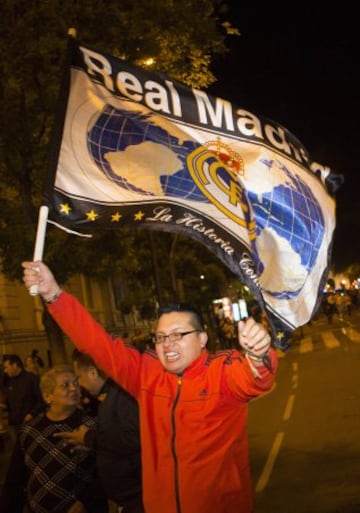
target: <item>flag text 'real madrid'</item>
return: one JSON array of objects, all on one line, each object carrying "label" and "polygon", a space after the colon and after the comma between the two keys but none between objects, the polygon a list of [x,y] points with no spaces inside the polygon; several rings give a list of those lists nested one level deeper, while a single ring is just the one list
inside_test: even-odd
[{"label": "flag text 'real madrid'", "polygon": [[187,123],[225,133],[232,137],[263,144],[284,154],[294,160],[309,168],[310,164],[307,151],[293,135],[280,125],[263,120],[246,110],[236,107],[229,101],[219,98],[209,96],[206,92],[189,88],[179,83],[164,78],[161,74],[147,71],[103,53],[96,52],[84,46],[79,46],[81,53],[78,57],[77,65],[82,67],[92,81],[100,83],[113,94],[143,105],[154,112]]}]

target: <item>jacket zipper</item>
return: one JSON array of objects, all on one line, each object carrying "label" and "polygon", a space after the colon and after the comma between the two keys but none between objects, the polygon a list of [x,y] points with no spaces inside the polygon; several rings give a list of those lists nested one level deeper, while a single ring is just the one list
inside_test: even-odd
[{"label": "jacket zipper", "polygon": [[180,396],[182,381],[182,377],[178,375],[178,387],[171,414],[172,435],[171,444],[171,451],[173,456],[174,462],[174,466],[175,470],[174,477],[175,492],[176,506],[177,513],[181,513],[180,493],[179,488],[179,475],[178,460],[175,448],[176,431],[175,416],[175,412],[178,401]]}]

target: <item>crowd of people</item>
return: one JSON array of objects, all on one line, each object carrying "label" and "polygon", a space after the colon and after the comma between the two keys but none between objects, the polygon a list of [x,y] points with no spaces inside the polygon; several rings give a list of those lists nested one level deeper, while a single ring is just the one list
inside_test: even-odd
[{"label": "crowd of people", "polygon": [[56,436],[57,432],[72,431],[82,426],[95,427],[96,420],[85,412],[80,406],[80,388],[72,367],[68,365],[60,365],[52,368],[41,376],[39,385],[44,405],[42,411],[32,419],[25,421],[20,425],[1,496],[1,511],[11,513],[35,512],[88,513],[108,513],[108,505],[106,496],[98,484],[96,469],[95,454],[91,451],[74,451],[69,447],[64,446]]},{"label": "crowd of people", "polygon": [[[36,353],[25,357],[23,362],[16,354],[5,355],[2,362],[3,376],[0,399],[2,404],[2,411],[6,413],[6,430],[11,456],[0,498],[0,512],[5,513],[59,512],[80,513],[107,513],[121,508],[122,513],[143,513],[141,475],[141,462],[138,408],[136,400],[118,386],[100,370],[89,356],[74,349],[71,365],[59,365],[41,373],[44,363]],[[96,400],[89,403],[87,393]]]},{"label": "crowd of people", "polygon": [[347,317],[351,317],[352,311],[353,302],[355,303],[352,298],[346,291],[339,293],[334,293],[336,292],[326,294],[324,297],[322,308],[327,318],[329,323],[332,323],[335,315],[338,315],[340,319]]},{"label": "crowd of people", "polygon": [[[21,373],[32,378],[37,385],[37,392],[30,407],[23,410],[14,430],[15,438],[14,448],[0,501],[2,513],[106,513],[110,510],[126,513],[253,513],[254,501],[248,454],[247,411],[249,401],[273,388],[277,366],[277,356],[272,347],[269,331],[251,317],[239,323],[231,333],[231,342],[225,350],[208,352],[206,348],[208,337],[201,314],[190,304],[175,304],[160,308],[152,342],[143,348],[107,333],[75,298],[60,288],[50,270],[43,262],[24,262],[24,281],[27,289],[36,284],[50,314],[75,345],[70,366],[56,366],[47,371],[31,362],[22,365]],[[11,408],[9,390],[4,389],[10,418]],[[86,391],[93,400],[82,402],[81,390]],[[5,373],[10,365],[4,361],[3,366]]]}]

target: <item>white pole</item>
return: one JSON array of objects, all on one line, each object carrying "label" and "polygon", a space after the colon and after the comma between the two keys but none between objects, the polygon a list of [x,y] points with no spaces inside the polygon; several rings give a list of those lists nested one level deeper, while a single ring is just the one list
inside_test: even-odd
[{"label": "white pole", "polygon": [[[39,212],[37,229],[35,245],[33,257],[33,261],[42,261],[45,240],[48,215],[49,209],[47,206],[44,205],[40,207]],[[31,286],[29,291],[31,295],[36,296],[38,293],[38,286],[36,285]]]}]

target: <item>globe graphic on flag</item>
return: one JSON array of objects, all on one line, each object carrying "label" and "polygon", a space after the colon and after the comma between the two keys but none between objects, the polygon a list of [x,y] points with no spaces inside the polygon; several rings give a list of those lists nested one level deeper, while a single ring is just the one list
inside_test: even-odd
[{"label": "globe graphic on flag", "polygon": [[[308,184],[304,182],[298,174],[289,171],[281,161],[260,159],[257,165],[268,171],[275,167],[279,180],[270,190],[260,192],[255,182],[245,183],[247,196],[252,208],[256,224],[256,238],[252,246],[252,255],[262,287],[268,294],[279,299],[289,299],[298,296],[306,279],[315,265],[324,240],[325,228],[324,216],[320,205]],[[90,156],[104,174],[122,188],[148,196],[164,196],[210,203],[208,199],[196,185],[187,169],[186,158],[199,144],[191,140],[179,141],[177,137],[168,133],[162,126],[157,125],[149,115],[106,105],[103,110],[93,117],[87,132],[87,143]],[[147,181],[142,174],[141,184],[136,183],[136,168],[133,173],[134,179],[129,178],[129,163],[122,158],[127,152],[133,161],[143,163],[143,169],[148,167],[157,169],[156,181],[149,175]],[[285,255],[282,269],[274,265],[274,261],[280,258]],[[282,272],[281,279],[276,278]],[[146,165],[151,159],[151,165]]]},{"label": "globe graphic on flag", "polygon": [[[324,241],[325,229],[325,222],[323,212],[319,203],[309,186],[295,173],[290,173],[286,166],[278,162],[264,160],[263,165],[269,168],[275,165],[282,174],[282,181],[269,192],[261,194],[255,190],[248,189],[248,196],[255,214],[256,224],[256,240],[258,260],[258,270],[260,274],[265,271],[271,277],[265,280],[273,285],[267,287],[268,294],[280,299],[290,299],[298,295],[307,277],[315,266]],[[286,290],[278,290],[276,286],[276,271],[272,265],[272,251],[265,247],[265,252],[269,254],[264,257],[264,251],[259,249],[261,238],[278,252],[283,261],[282,273],[288,275],[287,281],[293,285]]]},{"label": "globe graphic on flag", "polygon": [[[189,173],[186,166],[186,157],[198,145],[193,141],[184,141],[180,144],[177,138],[171,135],[165,130],[151,121],[149,116],[145,114],[123,110],[107,105],[98,116],[88,131],[88,145],[90,154],[97,165],[106,175],[110,179],[117,183],[120,187],[146,195],[164,195],[174,197],[179,197],[208,203],[208,200],[196,186]],[[158,176],[159,186],[155,186],[144,189],[144,183],[152,184],[150,174],[147,181],[142,175],[141,187],[125,176],[129,174],[128,163],[124,163],[124,172],[115,170],[111,162],[111,155],[120,154],[127,151],[131,154],[132,160],[145,163],[143,167],[155,168]],[[176,158],[176,162],[170,162]],[[145,166],[148,160],[149,165]]]}]

